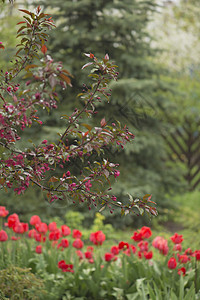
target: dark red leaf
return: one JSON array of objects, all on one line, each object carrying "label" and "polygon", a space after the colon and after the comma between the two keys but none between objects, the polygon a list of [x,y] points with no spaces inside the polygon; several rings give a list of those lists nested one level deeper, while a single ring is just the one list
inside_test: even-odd
[{"label": "dark red leaf", "polygon": [[45,54],[46,54],[47,50],[47,48],[44,44],[41,48],[42,53]]}]

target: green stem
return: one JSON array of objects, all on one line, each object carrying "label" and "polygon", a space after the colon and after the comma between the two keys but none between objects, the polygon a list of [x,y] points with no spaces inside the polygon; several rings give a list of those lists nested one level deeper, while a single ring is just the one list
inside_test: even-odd
[{"label": "green stem", "polygon": [[198,292],[197,287],[197,261],[195,257],[195,277],[194,281],[195,289],[195,293],[197,293]]}]

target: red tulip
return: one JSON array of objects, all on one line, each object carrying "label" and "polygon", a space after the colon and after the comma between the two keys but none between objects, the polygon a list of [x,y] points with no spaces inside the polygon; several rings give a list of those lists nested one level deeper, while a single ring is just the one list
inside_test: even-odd
[{"label": "red tulip", "polygon": [[71,264],[65,264],[67,263],[63,260],[62,260],[58,262],[58,266],[61,270],[62,269],[63,272],[69,272],[73,273],[74,272],[73,267],[73,265]]},{"label": "red tulip", "polygon": [[21,223],[22,225],[25,233],[26,232],[29,230],[29,226],[28,223],[21,222],[23,223]]},{"label": "red tulip", "polygon": [[36,233],[37,233],[35,229],[31,229],[30,231],[29,229],[28,237],[30,238],[34,238]]},{"label": "red tulip", "polygon": [[8,236],[6,232],[3,230],[1,230],[0,233],[0,242],[4,242],[8,240]]},{"label": "red tulip", "polygon": [[84,258],[84,256],[81,250],[77,250],[76,253],[80,260]]},{"label": "red tulip", "polygon": [[35,225],[41,223],[41,220],[39,216],[35,215],[33,215],[30,220],[30,224],[33,225]]},{"label": "red tulip", "polygon": [[45,223],[36,223],[35,226],[36,230],[40,233],[46,234],[45,233],[47,232],[48,228],[47,224]]},{"label": "red tulip", "polygon": [[104,260],[108,262],[111,261],[113,259],[114,255],[111,253],[105,253],[104,259],[106,259]]},{"label": "red tulip", "polygon": [[62,269],[62,268],[66,266],[66,264],[64,260],[62,260],[58,262],[58,267]]},{"label": "red tulip", "polygon": [[193,254],[193,252],[191,248],[187,248],[184,253],[184,254],[192,256]]},{"label": "red tulip", "polygon": [[42,234],[41,234],[37,232],[36,232],[34,236],[34,239],[38,242],[45,242],[46,241],[46,237],[44,236],[43,238]]},{"label": "red tulip", "polygon": [[173,257],[171,257],[168,262],[168,268],[171,269],[175,269],[177,265],[176,259]]},{"label": "red tulip", "polygon": [[91,233],[90,236],[90,241],[95,245],[102,245],[105,240],[105,238],[106,238],[104,233],[101,231],[96,231],[98,232]]},{"label": "red tulip", "polygon": [[59,229],[58,229],[54,231],[51,231],[49,234],[49,240],[54,240],[55,241],[60,239],[61,235],[61,233]]},{"label": "red tulip", "polygon": [[49,231],[55,231],[57,229],[57,225],[56,222],[51,222],[48,226]]},{"label": "red tulip", "polygon": [[8,220],[8,226],[9,228],[13,228],[13,227],[17,221],[18,222],[19,222],[19,218],[17,214],[13,213],[15,214],[13,214],[9,216],[7,222]]},{"label": "red tulip", "polygon": [[119,254],[119,250],[118,246],[112,246],[111,248],[111,252],[114,256],[115,255]]},{"label": "red tulip", "polygon": [[67,236],[71,234],[71,230],[68,226],[64,225],[62,225],[61,228],[62,234],[63,236]]},{"label": "red tulip", "polygon": [[121,241],[120,243],[119,241],[118,247],[120,251],[121,249],[124,250],[129,249],[129,244],[125,242]]},{"label": "red tulip", "polygon": [[8,215],[9,211],[7,210],[6,209],[4,206],[0,206],[0,217],[6,217]]},{"label": "red tulip", "polygon": [[61,241],[61,245],[63,248],[67,248],[69,245],[69,241],[66,239],[62,239]]},{"label": "red tulip", "polygon": [[143,252],[140,251],[139,250],[137,254],[139,259],[141,259],[143,255]]},{"label": "red tulip", "polygon": [[200,250],[196,250],[195,253],[196,260],[199,261],[200,259]]},{"label": "red tulip", "polygon": [[134,232],[134,235],[130,238],[137,242],[141,241],[142,239],[142,233],[140,232]]},{"label": "red tulip", "polygon": [[73,266],[72,264],[66,264],[66,266],[62,268],[62,272],[69,272],[74,273]]},{"label": "red tulip", "polygon": [[86,259],[92,259],[92,255],[93,256],[91,252],[87,251],[84,253]]},{"label": "red tulip", "polygon": [[40,245],[36,246],[35,252],[39,254],[43,253],[42,252],[42,247],[43,246]]},{"label": "red tulip", "polygon": [[180,235],[176,233],[169,239],[171,239],[173,243],[178,244],[182,243],[183,240],[182,235]]},{"label": "red tulip", "polygon": [[16,222],[13,227],[13,230],[15,233],[22,234],[24,233],[24,228],[22,224],[23,223],[17,222]]},{"label": "red tulip", "polygon": [[179,253],[182,249],[182,245],[180,244],[175,244],[173,248],[173,251],[179,251]]},{"label": "red tulip", "polygon": [[141,241],[138,243],[138,247],[139,247],[141,252],[148,251],[148,242],[146,241]]},{"label": "red tulip", "polygon": [[11,240],[16,241],[20,239],[20,237],[13,236],[12,235]]},{"label": "red tulip", "polygon": [[182,268],[178,269],[178,274],[181,275],[185,276],[186,272],[186,270],[183,266]]},{"label": "red tulip", "polygon": [[78,238],[75,240],[74,241],[72,245],[74,248],[79,249],[83,248],[84,244],[82,240]]},{"label": "red tulip", "polygon": [[137,249],[134,245],[130,245],[131,251],[132,249],[133,254],[136,253]]},{"label": "red tulip", "polygon": [[148,239],[152,234],[151,229],[149,227],[145,226],[143,226],[140,231],[141,235],[142,233],[142,238],[144,239]]},{"label": "red tulip", "polygon": [[143,253],[145,258],[148,260],[152,258],[153,256],[153,252],[151,251],[148,252],[144,251],[144,253]]},{"label": "red tulip", "polygon": [[82,234],[79,230],[75,229],[73,231],[73,238],[81,238]]},{"label": "red tulip", "polygon": [[177,254],[178,256],[178,261],[182,263],[186,263],[191,259],[185,254],[181,255]]},{"label": "red tulip", "polygon": [[167,255],[168,251],[169,251],[167,239],[166,241],[163,237],[158,236],[153,240],[152,245],[153,247],[157,248],[160,252],[161,254],[166,255]]}]

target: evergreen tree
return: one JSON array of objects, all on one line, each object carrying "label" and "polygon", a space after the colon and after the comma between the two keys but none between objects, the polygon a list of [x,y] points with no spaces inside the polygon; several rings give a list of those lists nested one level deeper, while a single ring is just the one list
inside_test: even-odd
[{"label": "evergreen tree", "polygon": [[153,59],[157,51],[151,48],[152,39],[147,30],[147,26],[156,7],[155,1],[123,0],[125,1],[103,0],[95,1],[89,0],[73,1],[66,1],[42,0],[46,11],[48,7],[57,23],[57,28],[51,35],[51,50],[55,51],[56,58],[63,61],[66,67],[74,76],[72,94],[69,90],[68,98],[62,100],[62,111],[68,112],[75,101],[74,96],[74,91],[81,92],[85,74],[81,67],[83,63],[83,53],[93,53],[101,56],[107,53],[115,61],[119,68],[119,79],[117,83],[111,84],[112,92],[112,105],[108,106],[99,104],[98,115],[100,121],[104,116],[107,122],[114,122],[116,118],[128,126],[135,133],[136,137],[132,145],[126,148],[123,154],[119,151],[113,153],[111,148],[107,152],[114,160],[116,155],[121,167],[120,185],[116,184],[113,191],[118,194],[118,198],[127,196],[127,192],[134,195],[140,195],[152,192],[155,201],[163,207],[166,199],[164,194],[171,192],[176,185],[171,169],[165,163],[166,156],[165,147],[161,134],[161,113],[166,101],[163,91],[168,87],[159,79],[160,67],[156,65]]}]

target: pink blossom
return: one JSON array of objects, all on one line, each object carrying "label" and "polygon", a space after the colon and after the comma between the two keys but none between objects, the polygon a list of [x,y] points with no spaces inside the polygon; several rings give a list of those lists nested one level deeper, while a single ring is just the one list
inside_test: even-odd
[{"label": "pink blossom", "polygon": [[91,180],[88,180],[85,184],[86,190],[89,191],[90,191],[91,186],[92,188]]},{"label": "pink blossom", "polygon": [[114,176],[115,178],[119,176],[120,175],[120,171],[116,170],[114,172]]},{"label": "pink blossom", "polygon": [[12,88],[11,87],[7,87],[7,91],[10,92],[11,92]]},{"label": "pink blossom", "polygon": [[43,144],[47,144],[48,141],[47,140],[43,140],[42,143]]}]

